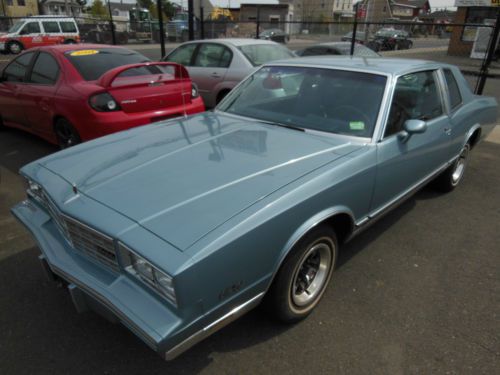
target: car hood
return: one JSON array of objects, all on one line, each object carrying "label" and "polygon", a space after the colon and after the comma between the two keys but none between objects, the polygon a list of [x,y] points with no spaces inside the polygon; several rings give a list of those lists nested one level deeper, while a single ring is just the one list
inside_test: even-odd
[{"label": "car hood", "polygon": [[217,227],[263,198],[312,171],[359,148],[359,144],[354,145],[340,137],[320,136],[267,124],[217,113],[206,112],[189,118],[173,120],[123,132],[83,144],[41,160],[40,164],[76,187],[77,191],[107,206],[133,220],[182,251]]}]

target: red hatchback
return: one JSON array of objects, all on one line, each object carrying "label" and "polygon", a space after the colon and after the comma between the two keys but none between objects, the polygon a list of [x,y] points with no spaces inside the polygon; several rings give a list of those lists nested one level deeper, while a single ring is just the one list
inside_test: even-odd
[{"label": "red hatchback", "polygon": [[16,127],[33,133],[51,142],[59,144],[63,148],[101,136],[133,127],[175,117],[204,111],[204,104],[184,67],[174,63],[151,62],[144,56],[134,51],[118,47],[102,45],[80,44],[50,46],[31,49],[21,54],[4,69],[0,77],[0,125]]}]

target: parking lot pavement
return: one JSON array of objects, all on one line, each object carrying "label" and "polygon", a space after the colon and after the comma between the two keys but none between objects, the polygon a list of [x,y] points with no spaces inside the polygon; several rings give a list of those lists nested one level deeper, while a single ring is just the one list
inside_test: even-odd
[{"label": "parking lot pavement", "polygon": [[36,138],[14,130],[0,132],[0,374],[158,374],[285,373],[357,373],[384,374],[430,373],[493,374],[500,368],[500,254],[498,245],[500,241],[500,144],[485,141],[474,150],[463,184],[451,194],[441,195],[427,187],[344,247],[339,259],[339,266],[322,302],[308,319],[296,325],[284,326],[273,322],[257,309],[196,346],[174,361],[166,363],[120,325],[112,325],[93,313],[79,315],[74,311],[67,291],[46,280],[37,260],[38,251],[29,234],[10,216],[9,207],[24,198],[23,184],[16,171],[24,164],[55,151],[53,147]]}]

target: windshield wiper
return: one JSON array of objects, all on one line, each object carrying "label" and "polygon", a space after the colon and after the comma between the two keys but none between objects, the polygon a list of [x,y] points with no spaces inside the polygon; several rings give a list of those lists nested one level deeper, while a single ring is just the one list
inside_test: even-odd
[{"label": "windshield wiper", "polygon": [[273,121],[266,120],[256,119],[257,121],[268,124],[286,128],[298,131],[305,132],[305,129],[297,126],[291,125]]}]

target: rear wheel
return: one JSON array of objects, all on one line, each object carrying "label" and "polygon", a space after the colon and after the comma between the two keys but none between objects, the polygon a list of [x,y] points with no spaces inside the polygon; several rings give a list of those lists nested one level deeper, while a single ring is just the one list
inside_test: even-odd
[{"label": "rear wheel", "polygon": [[217,96],[216,101],[216,105],[218,105],[220,101],[222,101],[226,95],[231,91],[229,90],[224,90],[220,92],[219,93]]},{"label": "rear wheel", "polygon": [[54,127],[54,129],[58,144],[61,149],[64,149],[75,145],[81,143],[81,139],[77,131],[74,127],[68,120],[62,118],[58,119]]},{"label": "rear wheel", "polygon": [[277,274],[275,279],[266,296],[266,304],[269,312],[276,316],[280,320],[286,322],[296,322],[308,316],[317,305],[322,297],[331,278],[336,263],[338,243],[334,230],[327,225],[320,225],[309,232],[297,243],[285,260]]},{"label": "rear wheel", "polygon": [[437,189],[443,192],[449,192],[456,188],[462,180],[469,160],[470,150],[470,145],[468,142],[462,149],[459,156],[451,166],[449,167],[435,180],[434,185]]},{"label": "rear wheel", "polygon": [[10,41],[7,46],[7,50],[12,54],[19,54],[23,49],[23,47],[21,43],[14,41]]}]

